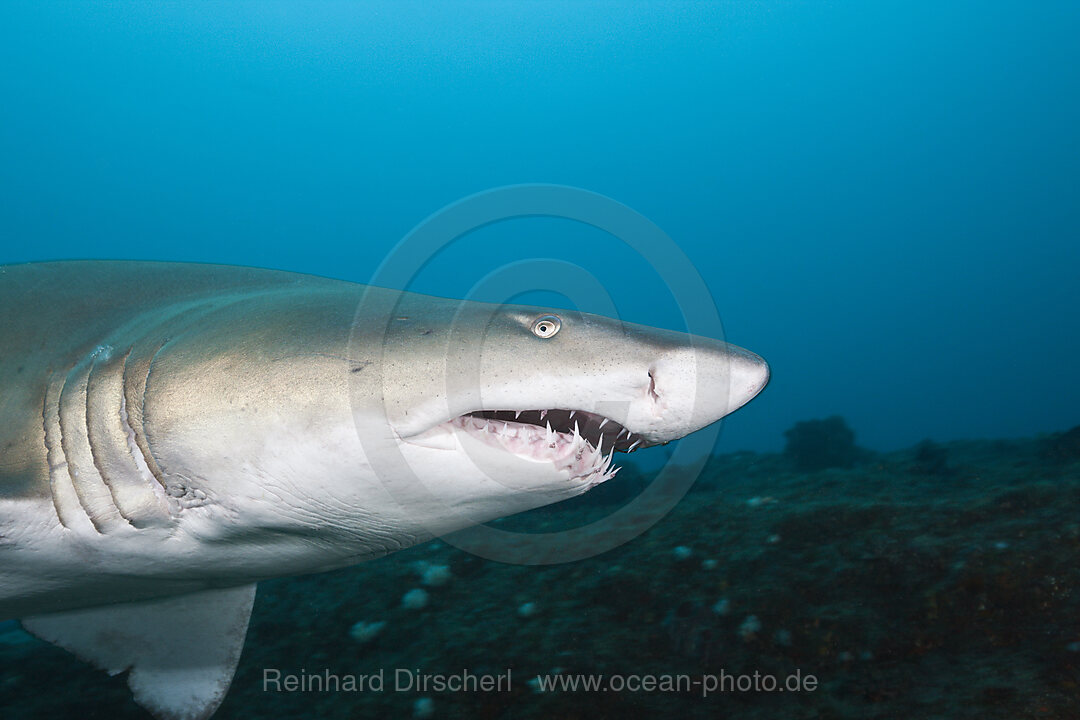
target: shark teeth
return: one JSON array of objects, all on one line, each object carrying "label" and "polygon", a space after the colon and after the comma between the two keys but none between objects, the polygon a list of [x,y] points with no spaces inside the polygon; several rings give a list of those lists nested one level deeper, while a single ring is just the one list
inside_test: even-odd
[{"label": "shark teeth", "polygon": [[551,409],[537,410],[486,410],[467,413],[467,417],[485,420],[496,420],[509,423],[510,427],[524,425],[543,430],[550,427],[554,433],[581,437],[594,447],[613,448],[620,452],[628,452],[653,444],[643,437],[632,432],[617,421],[599,414],[581,410]]},{"label": "shark teeth", "polygon": [[535,424],[471,415],[465,415],[450,421],[449,425],[460,428],[489,444],[496,445],[514,454],[535,460],[552,462],[558,470],[566,472],[570,481],[585,483],[591,487],[610,479],[618,472],[619,467],[613,467],[613,459],[617,448],[613,437],[602,434],[594,438],[595,444],[582,432],[580,417],[575,421],[571,430],[556,430],[548,419],[543,426]]}]

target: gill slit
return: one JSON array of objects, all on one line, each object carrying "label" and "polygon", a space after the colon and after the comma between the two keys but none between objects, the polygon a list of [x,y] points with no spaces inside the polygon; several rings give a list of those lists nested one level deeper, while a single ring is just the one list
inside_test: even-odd
[{"label": "gill slit", "polygon": [[[92,382],[94,378],[94,374],[103,368],[107,367],[107,364],[92,361],[87,373],[85,400],[85,430],[88,446],[90,450],[92,462],[109,494],[113,505],[120,516],[130,527],[135,527],[131,520],[122,508],[114,482],[106,471],[105,465],[100,456],[101,452],[99,448],[95,447],[94,433],[91,429],[91,418],[92,414],[91,399]],[[124,358],[125,364],[132,351],[130,347]],[[123,397],[122,389],[121,385],[121,397]]]},{"label": "gill slit", "polygon": [[154,360],[169,341],[167,338],[152,355],[147,367],[146,375],[143,379],[141,392],[138,401],[143,432],[140,434],[131,420],[130,411],[127,407],[127,396],[126,392],[130,353],[125,357],[123,374],[125,390],[121,410],[121,420],[129,436],[133,441],[132,453],[138,452],[154,480],[158,484],[161,498],[166,495],[166,484],[164,480],[164,475],[151,451],[148,437],[145,431],[146,417],[146,390]]},{"label": "gill slit", "polygon": [[[68,375],[64,373],[59,389],[54,391],[53,375],[47,378],[45,391],[43,395],[42,420],[44,445],[46,452],[46,459],[49,475],[50,497],[59,522],[66,529],[71,529],[57,493],[63,492],[59,489],[56,475],[61,469],[68,473],[68,465],[61,446],[56,445],[50,429],[50,398],[55,394],[57,411],[55,426],[62,437],[63,430],[59,422],[59,396]],[[58,461],[54,459],[58,452],[62,459]]]}]

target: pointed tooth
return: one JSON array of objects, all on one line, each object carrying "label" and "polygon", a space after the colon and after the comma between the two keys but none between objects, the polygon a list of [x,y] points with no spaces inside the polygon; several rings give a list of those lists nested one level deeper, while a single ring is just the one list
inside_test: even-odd
[{"label": "pointed tooth", "polygon": [[635,440],[633,444],[627,449],[627,452],[632,452],[641,442],[640,438],[639,440]]},{"label": "pointed tooth", "polygon": [[626,428],[622,428],[624,429],[621,429],[617,437],[617,439],[621,438],[624,432],[625,433],[626,433],[629,438],[630,433],[629,432]]},{"label": "pointed tooth", "polygon": [[600,423],[598,427],[598,429],[602,429],[607,422],[608,422],[608,418],[604,417]]},{"label": "pointed tooth", "polygon": [[514,411],[514,419],[517,420],[519,419],[522,411],[518,410],[519,411]]},{"label": "pointed tooth", "polygon": [[576,412],[576,410],[571,410],[569,413],[569,419],[572,419],[574,416]]},{"label": "pointed tooth", "polygon": [[545,409],[540,411],[540,421],[544,421],[548,412],[549,411]]}]

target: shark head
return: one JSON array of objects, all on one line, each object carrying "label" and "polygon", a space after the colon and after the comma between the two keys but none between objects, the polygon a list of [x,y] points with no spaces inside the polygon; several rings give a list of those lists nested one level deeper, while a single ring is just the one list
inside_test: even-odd
[{"label": "shark head", "polygon": [[[769,367],[758,355],[717,340],[632,324],[592,314],[542,307],[452,302],[441,309],[446,322],[432,323],[410,311],[407,304],[393,315],[384,346],[391,349],[391,382],[382,382],[387,422],[418,464],[458,464],[450,455],[464,455],[487,476],[541,497],[546,489],[553,497],[581,492],[614,476],[614,455],[679,439],[716,421],[747,403],[768,383]],[[420,453],[418,446],[435,452]]]},{"label": "shark head", "polygon": [[761,357],[725,342],[563,309],[465,302],[371,288],[360,297],[354,292],[281,292],[236,300],[214,309],[156,353],[146,384],[144,433],[162,472],[201,487],[203,495],[230,509],[234,522],[281,535],[296,534],[348,556],[379,555],[418,540],[572,497],[614,476],[616,455],[676,440],[719,420],[751,400],[767,383],[770,369]]}]

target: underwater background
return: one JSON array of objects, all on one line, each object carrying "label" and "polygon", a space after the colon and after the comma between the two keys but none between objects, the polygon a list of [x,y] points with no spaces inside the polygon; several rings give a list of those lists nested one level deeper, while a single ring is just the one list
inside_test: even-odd
[{"label": "underwater background", "polygon": [[[488,717],[1080,718],[1080,429],[1080,257],[1080,4],[1069,2],[357,2],[6,2],[0,4],[0,264],[71,258],[175,260],[262,266],[368,283],[414,227],[461,199],[512,184],[562,184],[607,196],[648,218],[680,246],[712,293],[728,340],[767,358],[774,378],[761,396],[726,420],[714,453],[691,492],[651,531],[610,553],[567,565],[513,566],[487,561],[437,541],[343,572],[261,584],[241,667],[218,717]],[[624,320],[685,330],[676,290],[686,278],[666,276],[621,239],[569,218],[522,217],[480,227],[420,264],[408,289],[448,297],[574,305],[573,274],[553,278],[547,258],[570,262],[596,278]],[[5,717],[145,717],[123,685],[7,624],[0,625],[0,706]],[[263,692],[262,671],[267,667],[361,673],[387,668],[514,673],[510,692]],[[716,674],[814,674],[819,686],[803,693],[550,690],[536,687],[536,674]],[[629,461],[617,481],[584,498],[499,523],[526,533],[580,526],[630,501],[666,461],[671,448],[655,448]],[[510,295],[483,280],[511,266],[527,280]]]}]

